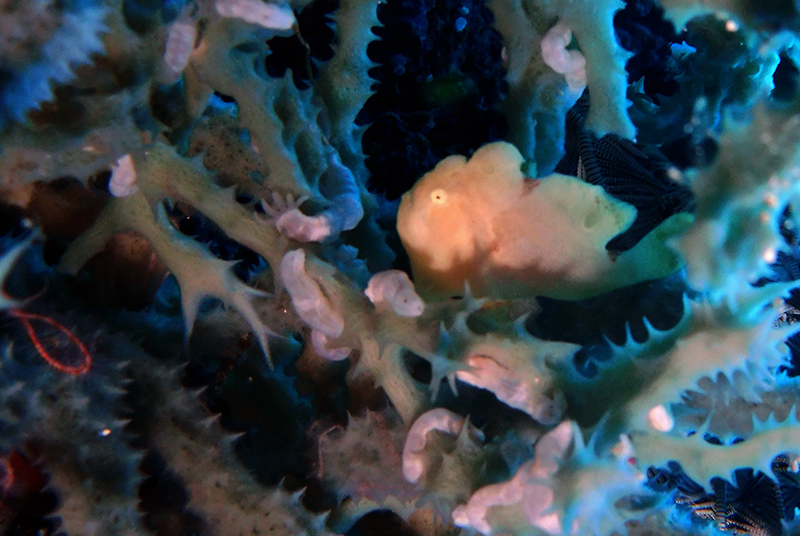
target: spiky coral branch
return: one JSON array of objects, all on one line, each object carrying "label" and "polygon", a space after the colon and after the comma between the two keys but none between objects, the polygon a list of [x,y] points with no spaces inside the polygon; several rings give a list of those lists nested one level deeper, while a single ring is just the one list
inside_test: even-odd
[{"label": "spiky coral branch", "polygon": [[[106,353],[111,348],[122,348],[127,342],[118,339],[111,341],[98,341],[95,347],[92,369],[79,376],[64,373],[51,366],[31,348],[5,346],[1,360],[0,397],[2,401],[0,420],[4,430],[0,451],[8,453],[15,449],[30,449],[49,474],[49,487],[63,497],[55,514],[60,517],[62,529],[79,536],[87,536],[96,532],[119,536],[145,535],[138,506],[137,488],[142,478],[137,469],[142,455],[127,444],[129,437],[124,430],[122,399],[126,380],[122,372],[122,363]],[[68,355],[69,347],[64,345],[51,349]],[[58,340],[51,334],[44,333],[48,341]],[[85,339],[86,330],[79,334]]]},{"label": "spiky coral branch", "polygon": [[147,416],[148,445],[165,458],[170,469],[176,473],[189,495],[188,508],[200,514],[213,534],[241,536],[257,533],[275,534],[282,536],[327,536],[331,534],[325,527],[326,515],[310,513],[302,504],[303,491],[289,493],[280,488],[270,489],[258,483],[253,476],[241,468],[241,464],[232,447],[238,436],[222,431],[216,416],[212,415],[193,397],[179,385],[179,370],[170,370],[151,359],[130,369],[130,375],[135,382],[138,401]]},{"label": "spiky coral branch", "polygon": [[75,274],[94,254],[100,251],[114,233],[133,231],[138,232],[148,240],[181,285],[187,334],[191,332],[201,300],[206,296],[214,296],[239,311],[251,327],[264,351],[268,355],[267,337],[272,333],[262,322],[251,303],[253,297],[266,295],[240,282],[232,272],[230,263],[214,258],[204,247],[179,233],[168,220],[162,201],[172,194],[178,200],[189,203],[219,223],[232,237],[253,245],[270,260],[275,260],[277,238],[274,232],[255,223],[251,214],[233,201],[231,193],[214,186],[209,175],[198,162],[192,163],[179,157],[167,146],[157,145],[140,158],[135,159],[140,191],[126,197],[112,199],[90,230],[74,243],[62,260],[62,269]]}]

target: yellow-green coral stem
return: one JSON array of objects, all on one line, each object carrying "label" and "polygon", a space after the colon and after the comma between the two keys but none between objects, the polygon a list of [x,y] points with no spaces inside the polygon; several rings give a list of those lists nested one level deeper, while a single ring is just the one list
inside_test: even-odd
[{"label": "yellow-green coral stem", "polygon": [[312,193],[302,173],[297,157],[284,146],[281,136],[284,126],[275,112],[263,105],[274,100],[272,96],[275,86],[258,77],[253,67],[256,60],[252,55],[234,48],[241,44],[254,39],[249,33],[251,29],[238,20],[226,19],[217,21],[209,26],[200,45],[193,53],[185,75],[187,86],[192,89],[192,93],[202,93],[207,86],[236,100],[241,124],[248,129],[254,146],[269,165],[271,183],[282,191],[291,192],[297,196],[308,195]]},{"label": "yellow-green coral stem", "polygon": [[167,196],[188,203],[216,223],[232,239],[254,251],[265,258],[271,267],[278,266],[281,258],[286,249],[286,245],[275,228],[271,226],[260,225],[255,220],[252,212],[235,202],[232,192],[224,190],[214,185],[212,173],[204,169],[199,161],[189,161],[179,156],[172,148],[162,144],[157,144],[145,153],[144,158],[136,158],[136,168],[143,185],[148,191],[157,191],[161,193],[158,197]]},{"label": "yellow-green coral stem", "polygon": [[408,423],[413,422],[414,418],[422,413],[426,407],[425,398],[422,391],[416,387],[411,377],[405,368],[402,358],[402,348],[396,345],[390,345],[381,351],[375,341],[371,339],[364,339],[362,343],[362,352],[360,366],[371,372],[375,377],[404,421]]}]

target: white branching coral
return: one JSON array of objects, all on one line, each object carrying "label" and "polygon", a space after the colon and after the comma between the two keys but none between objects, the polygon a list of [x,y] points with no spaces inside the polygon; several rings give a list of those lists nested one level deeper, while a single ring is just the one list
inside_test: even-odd
[{"label": "white branching coral", "polygon": [[131,375],[146,391],[156,429],[152,436],[152,443],[169,463],[184,487],[189,508],[202,513],[207,527],[216,534],[242,535],[255,533],[318,536],[334,536],[326,527],[326,515],[309,512],[302,503],[303,490],[290,493],[278,486],[274,488],[266,487],[249,472],[242,469],[234,444],[236,437],[222,429],[216,417],[183,389],[175,371],[166,370],[161,362],[150,360],[141,363]]},{"label": "white branching coral", "polygon": [[[626,63],[631,54],[622,49],[615,36],[614,15],[623,5],[617,0],[491,0],[490,5],[495,18],[495,26],[502,36],[507,54],[509,95],[501,105],[509,122],[508,141],[514,144],[527,161],[536,161],[537,176],[545,176],[553,171],[564,153],[565,118],[580,94],[567,90],[564,78],[546,64],[542,44],[550,52],[568,52],[567,59],[573,54],[565,49],[570,40],[557,30],[546,37],[554,21],[572,33],[585,60],[585,82],[592,96],[586,126],[600,136],[612,132],[626,138],[635,138],[636,129],[628,115]],[[575,82],[582,82],[583,74]]]},{"label": "white branching coral", "polygon": [[[295,201],[293,194],[287,194],[285,202],[280,196],[273,193],[273,207],[262,200],[261,205],[265,212],[270,215],[277,229],[284,235],[299,242],[320,242],[335,238],[343,231],[352,230],[362,219],[364,212],[357,183],[351,171],[343,166],[335,152],[326,148],[327,168],[323,176],[331,186],[332,193],[327,200],[329,207],[317,215],[309,216],[300,211],[299,207],[308,198],[304,195]],[[259,219],[262,223],[267,224],[270,220]]]},{"label": "white branching coral", "polygon": [[291,297],[293,306],[297,314],[311,329],[311,343],[318,354],[328,360],[337,361],[347,358],[351,352],[352,348],[345,346],[329,347],[329,339],[334,339],[340,336],[344,329],[344,320],[342,316],[331,304],[324,294],[321,285],[308,275],[305,270],[305,252],[301,249],[288,251],[281,261],[280,268],[281,279],[287,291]]},{"label": "white branching coral", "polygon": [[166,72],[165,71],[166,82],[174,82],[178,80],[189,61],[190,56],[194,48],[197,37],[197,23],[189,14],[185,14],[172,23],[168,31],[163,60]]},{"label": "white branching coral", "polygon": [[544,36],[541,42],[542,57],[546,64],[556,72],[565,76],[570,91],[580,93],[586,86],[586,60],[579,50],[572,50],[566,49],[572,38],[572,32],[566,25],[559,21],[556,25],[551,28]]},{"label": "white branching coral", "polygon": [[273,223],[279,232],[288,238],[301,242],[319,242],[329,237],[332,233],[331,223],[326,215],[309,216],[300,211],[299,206],[308,199],[304,196],[295,200],[292,194],[288,194],[285,200],[274,193],[271,205],[262,200],[261,206],[271,219],[265,219],[257,215],[256,220],[265,225]]},{"label": "white branching coral", "polygon": [[288,5],[264,2],[260,0],[216,0],[215,5],[217,11],[222,17],[238,18],[252,24],[256,24],[268,29],[285,30],[291,29],[296,22],[293,12]]},{"label": "white branching coral", "polygon": [[329,338],[325,333],[317,329],[311,329],[311,342],[318,355],[330,361],[339,361],[348,358],[352,351],[352,348],[343,346],[333,347],[329,346]]},{"label": "white branching coral", "polygon": [[[565,421],[542,437],[536,445],[536,457],[519,468],[512,479],[506,482],[487,486],[478,490],[470,499],[467,504],[457,507],[453,512],[453,519],[458,526],[471,527],[487,535],[493,532],[488,517],[492,507],[513,505],[523,500],[523,496],[532,495],[535,501],[535,496],[540,495],[539,503],[528,501],[526,515],[531,524],[552,533],[549,529],[556,528],[557,519],[543,518],[541,514],[545,512],[552,502],[553,496],[552,492],[544,486],[536,484],[535,480],[552,478],[567,455],[567,450],[573,442],[574,427],[570,422]],[[533,487],[526,491],[526,484]]]},{"label": "white branching coral", "polygon": [[423,312],[426,305],[416,292],[413,284],[406,273],[400,270],[388,270],[375,274],[370,279],[365,294],[373,304],[378,305],[384,302],[388,304],[398,315],[406,317],[419,317]]},{"label": "white branching coral", "polygon": [[429,411],[420,416],[413,424],[409,430],[403,449],[403,474],[406,480],[412,483],[418,482],[426,470],[423,453],[427,442],[427,435],[434,430],[451,435],[458,435],[463,427],[465,421],[463,417],[443,408],[438,408]]},{"label": "white branching coral", "polygon": [[281,279],[292,299],[292,303],[296,312],[301,319],[313,329],[317,330],[328,337],[337,337],[342,334],[344,327],[344,319],[332,306],[323,293],[319,284],[305,272],[305,252],[301,249],[288,251],[281,261],[280,266]]},{"label": "white branching coral", "polygon": [[137,175],[131,155],[127,154],[119,159],[112,167],[112,173],[108,187],[109,192],[115,197],[125,197],[131,195],[137,191],[136,181]]},{"label": "white branching coral", "polygon": [[570,421],[564,421],[541,438],[535,445],[535,459],[520,466],[511,480],[479,489],[466,504],[455,509],[452,516],[457,525],[476,529],[486,535],[503,533],[517,535],[529,534],[532,526],[550,535],[585,534],[607,535],[616,530],[624,530],[625,514],[615,503],[624,496],[637,492],[645,476],[633,467],[626,448],[598,457],[592,442],[586,445],[576,424]]}]

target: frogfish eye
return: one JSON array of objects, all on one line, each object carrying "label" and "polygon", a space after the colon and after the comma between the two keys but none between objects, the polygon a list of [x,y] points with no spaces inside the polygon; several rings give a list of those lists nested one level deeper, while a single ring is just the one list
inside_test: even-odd
[{"label": "frogfish eye", "polygon": [[432,202],[436,204],[444,204],[447,200],[447,194],[444,189],[438,188],[431,192],[430,197]]}]

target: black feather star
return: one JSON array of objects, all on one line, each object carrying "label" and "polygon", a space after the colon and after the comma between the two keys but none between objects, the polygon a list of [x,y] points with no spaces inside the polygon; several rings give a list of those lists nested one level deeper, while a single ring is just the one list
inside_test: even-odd
[{"label": "black feather star", "polygon": [[782,524],[783,510],[779,490],[776,482],[761,472],[755,473],[751,468],[735,470],[733,484],[721,479],[713,479],[712,484],[718,503],[716,521],[719,529],[738,535],[761,536],[780,536],[782,532]]},{"label": "black feather star", "polygon": [[796,464],[792,464],[792,458],[782,453],[773,460],[772,468],[773,472],[776,476],[778,488],[782,506],[784,519],[791,521],[795,518],[796,509],[800,508],[800,473],[798,473]]},{"label": "black feather star", "polygon": [[773,470],[778,477],[777,482],[761,472],[756,473],[750,468],[737,469],[734,473],[733,483],[717,477],[711,480],[711,493],[687,477],[678,464],[672,462],[666,467],[648,469],[647,487],[657,492],[677,492],[674,499],[677,507],[691,513],[695,520],[713,523],[719,531],[741,536],[782,536],[782,519],[792,519],[795,507],[800,503],[797,474],[791,470],[787,456],[779,456],[773,464]]},{"label": "black feather star", "polygon": [[598,139],[597,134],[583,127],[589,103],[588,90],[567,114],[566,125],[565,155],[556,167],[555,172],[579,177],[590,184],[599,185],[614,198],[633,205],[637,210],[637,216],[631,227],[608,242],[606,246],[607,250],[619,253],[629,250],[654,228],[669,217],[680,212],[694,212],[695,200],[690,189],[671,177],[672,164],[656,147],[637,143],[614,134],[606,134]]}]

